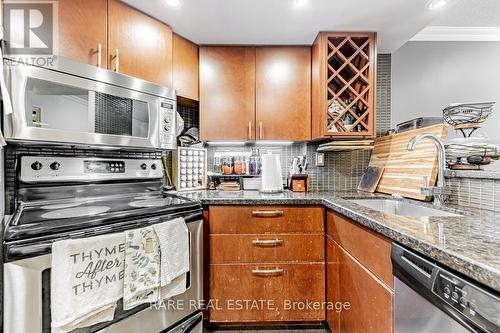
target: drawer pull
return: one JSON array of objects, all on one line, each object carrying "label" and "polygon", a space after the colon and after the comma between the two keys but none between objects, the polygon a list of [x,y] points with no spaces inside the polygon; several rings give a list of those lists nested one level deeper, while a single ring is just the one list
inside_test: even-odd
[{"label": "drawer pull", "polygon": [[255,217],[280,217],[284,215],[284,212],[280,210],[273,210],[269,211],[252,211],[252,216]]},{"label": "drawer pull", "polygon": [[258,246],[277,246],[282,245],[284,241],[280,239],[270,240],[264,240],[254,239],[256,240],[252,240],[252,244]]},{"label": "drawer pull", "polygon": [[284,269],[279,268],[271,269],[263,269],[255,268],[257,269],[253,269],[252,272],[254,275],[269,276],[276,276],[281,275],[284,273]]}]

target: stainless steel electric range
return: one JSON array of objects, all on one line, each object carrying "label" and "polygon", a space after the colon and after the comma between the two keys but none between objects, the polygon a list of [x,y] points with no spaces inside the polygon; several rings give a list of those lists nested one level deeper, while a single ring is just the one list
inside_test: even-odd
[{"label": "stainless steel electric range", "polygon": [[[203,298],[202,287],[202,210],[199,202],[173,195],[161,193],[163,170],[161,160],[42,156],[21,156],[17,165],[16,210],[4,225],[4,333],[31,333],[50,332],[50,297],[51,243],[63,239],[89,237],[138,228],[166,221],[181,216],[186,220],[190,234],[190,270],[187,281],[187,291],[174,299],[193,305]],[[73,331],[80,332],[126,333],[131,332],[202,332],[202,316],[198,308],[188,307],[174,310],[153,309],[147,304],[124,312],[119,304],[113,321]]]}]

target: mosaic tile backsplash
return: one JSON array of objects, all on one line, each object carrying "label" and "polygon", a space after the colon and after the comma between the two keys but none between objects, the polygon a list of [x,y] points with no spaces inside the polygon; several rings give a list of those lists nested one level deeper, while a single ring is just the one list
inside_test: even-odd
[{"label": "mosaic tile backsplash", "polygon": [[475,178],[459,177],[454,178],[446,178],[446,203],[457,205],[461,207],[468,207],[478,209],[482,209],[500,212],[500,179]]}]

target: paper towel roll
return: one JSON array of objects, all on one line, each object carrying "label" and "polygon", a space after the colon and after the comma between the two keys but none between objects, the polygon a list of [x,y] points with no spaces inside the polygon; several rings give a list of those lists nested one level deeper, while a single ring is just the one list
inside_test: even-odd
[{"label": "paper towel roll", "polygon": [[283,184],[281,167],[280,162],[280,156],[276,154],[269,153],[261,156],[262,164],[262,179],[261,192],[274,193],[283,191]]}]

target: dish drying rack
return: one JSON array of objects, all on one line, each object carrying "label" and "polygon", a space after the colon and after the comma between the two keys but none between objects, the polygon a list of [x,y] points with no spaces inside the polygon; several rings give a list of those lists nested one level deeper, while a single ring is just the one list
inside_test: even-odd
[{"label": "dish drying rack", "polygon": [[[500,157],[500,149],[497,145],[477,142],[478,143],[452,143],[445,146],[446,150],[446,158],[451,169],[470,170],[481,170],[483,165],[489,164]],[[479,159],[476,163],[470,158],[474,158]],[[466,141],[467,139],[461,139]]]},{"label": "dish drying rack", "polygon": [[[454,127],[456,130],[460,130],[464,137],[468,139],[476,129],[480,128],[480,124],[486,120],[492,114],[495,102],[483,102],[481,103],[473,103],[453,104],[443,109],[443,117],[446,122]],[[469,129],[469,133],[465,132]]]}]

